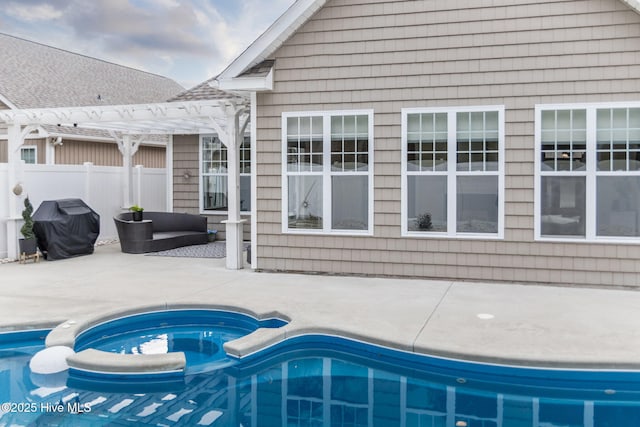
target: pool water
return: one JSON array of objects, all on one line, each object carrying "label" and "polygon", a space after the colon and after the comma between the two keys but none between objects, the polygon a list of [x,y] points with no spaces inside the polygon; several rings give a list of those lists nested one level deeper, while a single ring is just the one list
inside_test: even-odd
[{"label": "pool water", "polygon": [[217,365],[233,361],[227,357],[222,347],[225,342],[237,339],[249,333],[244,329],[231,327],[219,328],[208,328],[203,330],[201,327],[183,326],[181,327],[170,327],[158,328],[147,331],[137,331],[110,336],[92,344],[91,348],[103,351],[122,354],[165,354],[171,352],[184,352],[189,369],[193,370],[218,361]]},{"label": "pool water", "polygon": [[259,328],[276,328],[286,325],[285,321],[275,318],[259,320],[245,314],[219,310],[207,310],[189,309],[187,310],[170,310],[136,314],[100,323],[80,333],[76,339],[74,350],[78,352],[89,348],[117,354],[136,354],[145,355],[181,352],[185,354],[187,366],[186,371],[191,373],[220,368],[234,362],[223,350],[224,343],[247,335]]},{"label": "pool water", "polygon": [[29,337],[18,335],[0,342],[0,426],[139,426],[263,426],[424,427],[539,427],[623,427],[640,425],[640,374],[633,372],[575,371],[515,368],[471,363],[409,354],[335,337],[321,336],[304,336],[221,369],[185,376],[179,382],[110,384],[88,381],[79,383],[69,380],[56,384],[46,384],[29,373],[28,365],[30,356],[42,348],[44,333],[33,332]]}]

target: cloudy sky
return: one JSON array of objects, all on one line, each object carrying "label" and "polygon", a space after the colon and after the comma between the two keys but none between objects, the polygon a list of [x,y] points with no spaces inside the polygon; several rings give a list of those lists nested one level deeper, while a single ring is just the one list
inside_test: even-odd
[{"label": "cloudy sky", "polygon": [[187,88],[191,87],[219,73],[240,53],[275,21],[295,0],[31,0],[2,0],[0,11],[0,32],[170,77]]}]

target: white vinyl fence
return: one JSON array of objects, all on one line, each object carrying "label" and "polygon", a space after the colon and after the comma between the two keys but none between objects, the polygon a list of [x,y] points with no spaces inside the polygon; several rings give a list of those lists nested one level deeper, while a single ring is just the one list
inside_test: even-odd
[{"label": "white vinyl fence", "polygon": [[[117,238],[113,217],[123,211],[123,185],[124,180],[122,167],[95,166],[91,164],[83,165],[22,165],[19,180],[22,184],[24,195],[28,195],[36,211],[42,201],[70,198],[80,198],[100,215],[100,233],[99,240],[108,240]],[[165,211],[167,207],[166,169],[149,169],[138,166],[133,169],[133,203],[141,206],[147,211]],[[7,219],[9,214],[7,205],[8,195],[15,183],[8,183],[8,164],[0,164],[0,259],[7,257]],[[22,197],[18,203],[22,211]]]}]

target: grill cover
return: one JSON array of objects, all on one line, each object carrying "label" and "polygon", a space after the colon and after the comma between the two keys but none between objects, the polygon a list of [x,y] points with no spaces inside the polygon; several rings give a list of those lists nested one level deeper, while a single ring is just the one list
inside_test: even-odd
[{"label": "grill cover", "polygon": [[53,260],[63,259],[81,255],[93,254],[94,246],[100,231],[100,216],[80,199],[61,199],[63,200],[43,201],[33,215],[34,225],[34,231],[38,242],[38,246],[46,259]]}]

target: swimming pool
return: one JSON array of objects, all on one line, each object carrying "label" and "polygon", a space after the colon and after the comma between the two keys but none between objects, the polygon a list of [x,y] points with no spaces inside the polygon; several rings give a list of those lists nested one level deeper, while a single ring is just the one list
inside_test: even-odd
[{"label": "swimming pool", "polygon": [[34,331],[26,333],[3,334],[0,342],[0,426],[35,425],[118,425],[275,426],[406,426],[410,427],[437,426],[497,427],[544,426],[640,426],[640,372],[537,369],[481,364],[417,355],[334,336],[310,335],[296,337],[212,371],[185,375],[167,382],[111,382],[67,379],[59,383],[45,383],[29,371],[29,359],[41,348],[47,331]]}]

